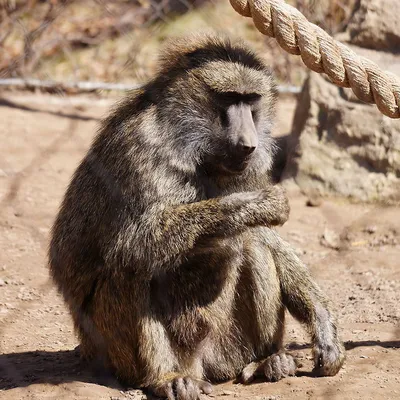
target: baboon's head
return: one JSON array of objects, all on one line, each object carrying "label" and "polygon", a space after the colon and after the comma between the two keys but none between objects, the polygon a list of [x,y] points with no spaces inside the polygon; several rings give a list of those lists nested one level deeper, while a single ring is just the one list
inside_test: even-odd
[{"label": "baboon's head", "polygon": [[210,171],[217,174],[233,175],[242,174],[246,171],[257,169],[263,170],[271,168],[272,144],[270,135],[275,109],[276,90],[274,82],[268,69],[261,60],[242,43],[234,43],[225,38],[207,35],[179,41],[169,46],[163,54],[162,66],[158,76],[153,83],[153,91],[158,107],[158,122],[169,127],[168,131],[173,133],[173,142],[180,151],[182,157],[191,157]]}]

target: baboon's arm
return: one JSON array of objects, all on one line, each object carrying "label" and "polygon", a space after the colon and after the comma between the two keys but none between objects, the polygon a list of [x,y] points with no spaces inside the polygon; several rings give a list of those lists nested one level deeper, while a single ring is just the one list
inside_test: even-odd
[{"label": "baboon's arm", "polygon": [[337,373],[344,361],[344,348],[338,336],[336,321],[329,308],[327,299],[318,286],[312,279],[308,269],[298,257],[295,252],[288,243],[284,242],[275,232],[269,229],[264,229],[265,234],[266,244],[271,250],[280,281],[283,302],[291,314],[299,321],[305,324],[312,338],[314,358],[315,372],[321,375],[333,375]]},{"label": "baboon's arm", "polygon": [[[153,268],[161,265],[166,266],[180,255],[184,255],[194,247],[198,239],[204,235],[231,236],[242,232],[248,227],[281,225],[288,219],[289,207],[285,194],[281,188],[272,187],[269,189],[253,192],[236,193],[225,197],[205,200],[194,203],[163,207],[154,206],[144,214],[138,223],[125,225],[118,235],[115,249],[122,254],[123,259],[135,264]],[[134,254],[136,259],[130,259],[130,254]]]}]

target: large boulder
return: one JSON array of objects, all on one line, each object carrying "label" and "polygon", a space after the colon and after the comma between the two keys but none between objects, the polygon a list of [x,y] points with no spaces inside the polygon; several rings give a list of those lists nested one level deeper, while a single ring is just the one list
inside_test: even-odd
[{"label": "large boulder", "polygon": [[400,12],[400,0],[359,0],[354,10],[353,15],[347,29],[351,43],[366,48],[399,52],[400,50],[400,22],[399,18]]},{"label": "large boulder", "polygon": [[383,116],[375,107],[359,103],[346,97],[343,91],[327,81],[320,75],[312,74],[307,80],[300,97],[293,125],[288,163],[283,178],[293,178],[304,193],[311,195],[318,194],[324,196],[338,195],[361,201],[397,201],[400,197],[400,122]]},{"label": "large boulder", "polygon": [[[289,155],[283,178],[294,180],[306,194],[339,195],[361,201],[372,201],[397,202],[400,198],[400,120],[394,120],[382,115],[374,105],[365,104],[357,100],[349,89],[338,88],[321,75],[311,73],[306,81],[298,102],[289,143]],[[385,69],[400,75],[400,57],[392,54],[352,47],[356,52],[373,60]]]},{"label": "large boulder", "polygon": [[[311,73],[305,83],[298,103],[288,146],[288,159],[282,176],[287,183],[295,181],[306,194],[313,195],[339,195],[361,201],[382,201],[392,203],[400,203],[400,120],[392,120],[382,115],[375,105],[364,104],[357,100],[350,90],[336,87],[321,75]],[[356,6],[351,20],[345,32],[339,35],[338,39],[345,41],[357,53],[372,60],[382,68],[400,76],[400,23],[398,19],[400,8],[400,0],[360,0]]]}]

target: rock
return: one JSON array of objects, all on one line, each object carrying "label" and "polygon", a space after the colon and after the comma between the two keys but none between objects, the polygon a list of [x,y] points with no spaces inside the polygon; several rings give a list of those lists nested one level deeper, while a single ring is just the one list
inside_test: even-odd
[{"label": "rock", "polygon": [[363,47],[381,50],[391,50],[395,52],[400,49],[400,34],[399,11],[400,7],[399,0],[361,0],[357,4],[347,28],[351,43]]},{"label": "rock", "polygon": [[323,246],[337,250],[340,248],[340,237],[333,231],[327,228],[326,228],[321,238],[321,243]]},{"label": "rock", "polygon": [[222,390],[224,391],[220,394],[223,396],[231,396],[235,395],[235,392],[227,390]]},{"label": "rock", "polygon": [[[389,203],[398,203],[400,199],[400,124],[398,120],[393,120],[382,115],[375,106],[362,103],[350,96],[344,96],[345,89],[338,88],[319,75],[312,72],[305,83],[298,104],[294,119],[289,147],[289,158],[282,177],[289,186],[292,177],[302,191],[309,197],[317,193],[321,196],[337,195],[365,202],[383,201]],[[397,60],[397,67],[400,73],[400,57],[387,54],[386,58],[394,69],[396,65],[393,60]],[[381,53],[373,52],[376,58]],[[381,59],[381,65],[385,67]]]},{"label": "rock", "polygon": [[323,203],[323,199],[318,195],[309,195],[309,196],[306,202],[306,206],[309,207],[320,207]]},{"label": "rock", "polygon": [[377,232],[377,227],[373,225],[371,226],[369,226],[364,229],[365,232],[372,235],[373,234]]},{"label": "rock", "polygon": [[[358,100],[350,89],[337,88],[321,75],[311,73],[305,83],[299,99],[292,127],[292,134],[287,145],[287,163],[281,179],[289,186],[294,180],[306,196],[313,198],[317,192],[320,196],[338,195],[364,202],[382,202],[396,204],[400,204],[400,122],[383,116],[375,105],[364,104]],[[359,0],[345,32],[337,35],[337,39],[345,42],[356,53],[378,64],[383,69],[400,76],[400,23],[398,19],[399,0]],[[378,49],[385,51],[371,50]]]}]

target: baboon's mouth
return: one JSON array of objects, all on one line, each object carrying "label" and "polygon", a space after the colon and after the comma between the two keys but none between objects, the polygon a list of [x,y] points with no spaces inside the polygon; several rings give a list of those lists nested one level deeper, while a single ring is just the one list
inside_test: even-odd
[{"label": "baboon's mouth", "polygon": [[232,161],[228,163],[222,163],[221,166],[223,170],[231,174],[239,174],[244,172],[248,167],[250,163],[251,158],[250,157],[239,161]]}]

